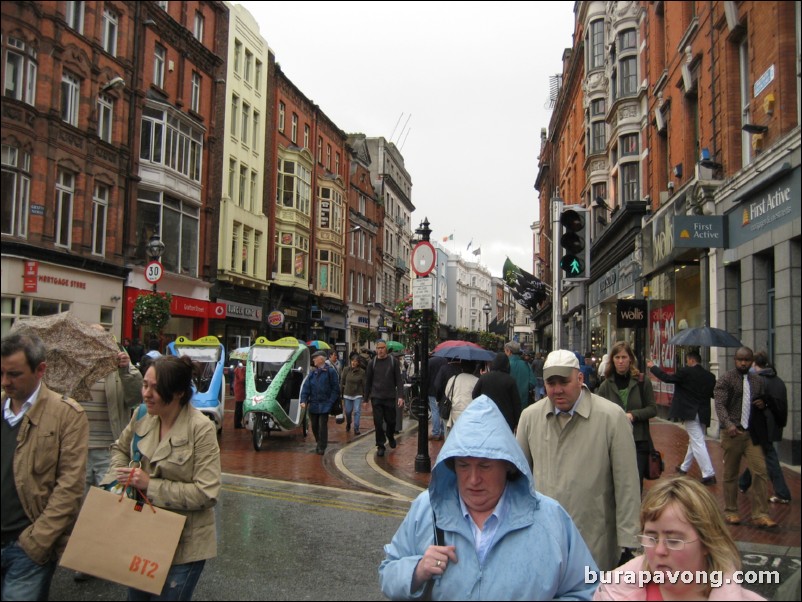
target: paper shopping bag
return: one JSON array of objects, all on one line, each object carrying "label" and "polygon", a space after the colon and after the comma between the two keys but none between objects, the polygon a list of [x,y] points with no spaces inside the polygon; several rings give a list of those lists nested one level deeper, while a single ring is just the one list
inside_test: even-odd
[{"label": "paper shopping bag", "polygon": [[137,511],[137,501],[92,486],[84,502],[60,564],[65,567],[154,594],[161,592],[173,559],[186,518],[181,515],[145,504]]}]

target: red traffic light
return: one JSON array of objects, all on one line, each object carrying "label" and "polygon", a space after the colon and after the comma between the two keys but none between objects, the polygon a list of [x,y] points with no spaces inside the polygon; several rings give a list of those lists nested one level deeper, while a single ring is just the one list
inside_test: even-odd
[{"label": "red traffic light", "polygon": [[560,219],[561,225],[568,231],[576,233],[581,231],[585,225],[585,220],[584,215],[573,209],[567,209],[562,212]]}]

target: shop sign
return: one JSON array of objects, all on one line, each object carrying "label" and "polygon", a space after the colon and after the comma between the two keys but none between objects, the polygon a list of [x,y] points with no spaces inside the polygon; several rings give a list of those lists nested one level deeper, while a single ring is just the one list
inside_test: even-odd
[{"label": "shop sign", "polygon": [[766,188],[755,198],[742,203],[727,214],[728,240],[728,248],[735,248],[763,234],[800,217],[802,213],[801,205],[798,200],[800,196],[800,171],[798,167],[790,174],[775,182],[770,188]]},{"label": "shop sign", "polygon": [[88,284],[84,281],[49,275],[42,274],[38,276],[38,281],[47,284],[51,284],[71,288],[86,289]]},{"label": "shop sign", "polygon": [[223,301],[226,306],[226,313],[227,317],[232,317],[245,319],[255,321],[261,321],[262,317],[262,311],[261,307],[257,306],[230,301]]},{"label": "shop sign", "polygon": [[45,214],[45,206],[40,204],[30,204],[30,211],[31,215],[44,216]]},{"label": "shop sign", "polygon": [[654,219],[652,223],[652,241],[653,261],[655,266],[659,265],[670,258],[673,251],[674,243],[674,215],[670,212],[666,211],[663,216]]},{"label": "shop sign", "polygon": [[208,302],[208,317],[211,319],[216,319],[220,320],[226,318],[227,308],[225,302]]},{"label": "shop sign", "polygon": [[602,277],[595,281],[589,289],[589,303],[590,307],[595,307],[605,300],[615,296],[626,290],[632,286],[641,273],[641,267],[636,258],[634,251],[625,257],[611,269],[606,272]]},{"label": "shop sign", "polygon": [[270,312],[267,319],[268,323],[271,327],[279,327],[284,324],[285,319],[285,315],[281,311],[275,310]]},{"label": "shop sign", "polygon": [[33,293],[37,292],[38,261],[29,261],[24,262],[24,269],[23,292],[28,293]]},{"label": "shop sign", "polygon": [[675,217],[674,232],[675,238],[673,244],[677,247],[706,248],[726,248],[726,232],[724,216],[715,216],[681,215]]},{"label": "shop sign", "polygon": [[323,319],[326,326],[330,328],[345,329],[345,317],[344,315],[326,311],[323,311]]},{"label": "shop sign", "polygon": [[648,326],[647,315],[647,301],[644,299],[618,299],[616,306],[617,328],[645,328]]},{"label": "shop sign", "polygon": [[208,302],[204,300],[198,300],[181,297],[174,295],[172,297],[170,310],[172,315],[197,317],[204,318],[207,316]]},{"label": "shop sign", "polygon": [[284,313],[287,318],[297,318],[298,316],[298,312],[296,309],[290,308],[285,308]]}]

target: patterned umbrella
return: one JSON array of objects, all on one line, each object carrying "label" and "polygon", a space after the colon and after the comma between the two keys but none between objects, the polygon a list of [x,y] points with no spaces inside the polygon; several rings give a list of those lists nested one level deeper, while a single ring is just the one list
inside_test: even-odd
[{"label": "patterned umbrella", "polygon": [[91,398],[89,388],[96,382],[106,376],[118,367],[117,355],[120,349],[113,336],[107,331],[94,328],[89,324],[79,320],[69,312],[58,314],[17,320],[11,328],[11,333],[34,334],[42,340],[47,350],[46,360],[47,366],[44,381],[48,388],[82,402]]},{"label": "patterned umbrella", "polygon": [[319,340],[313,340],[306,343],[308,347],[313,348],[317,350],[326,350],[331,348],[325,341]]}]

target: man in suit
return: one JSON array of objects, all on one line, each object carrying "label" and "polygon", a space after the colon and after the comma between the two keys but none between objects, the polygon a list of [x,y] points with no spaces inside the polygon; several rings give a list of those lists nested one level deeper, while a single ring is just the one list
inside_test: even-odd
[{"label": "man in suit", "polygon": [[701,365],[701,356],[696,352],[689,352],[686,356],[686,366],[680,368],[673,374],[665,372],[650,359],[645,362],[651,373],[663,382],[675,384],[675,388],[669,411],[669,417],[673,420],[683,422],[689,437],[689,443],[684,460],[675,470],[680,474],[687,474],[695,458],[702,474],[702,484],[711,485],[716,482],[715,472],[705,442],[705,432],[711,421],[711,400],[716,382],[715,376]]},{"label": "man in suit", "polygon": [[89,424],[83,408],[75,401],[50,390],[44,383],[46,349],[40,338],[34,335],[11,334],[2,340],[1,349],[2,398],[4,405],[1,442],[0,467],[3,511],[0,520],[2,531],[2,575],[1,596],[3,600],[46,600],[58,557],[63,551],[79,512],[84,493],[88,450]]}]

